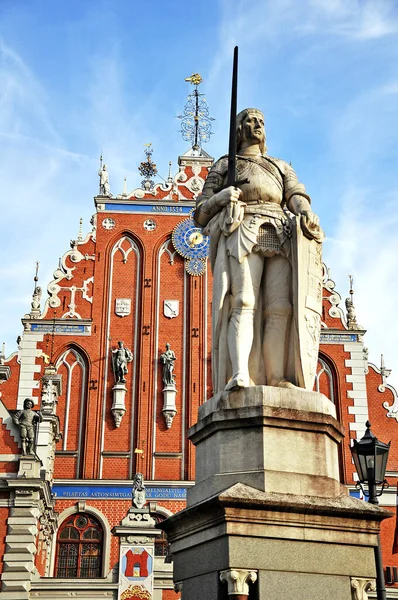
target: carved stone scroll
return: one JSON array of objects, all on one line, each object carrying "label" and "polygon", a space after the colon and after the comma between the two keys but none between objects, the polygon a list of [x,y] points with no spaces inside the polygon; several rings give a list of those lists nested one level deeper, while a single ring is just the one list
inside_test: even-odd
[{"label": "carved stone scroll", "polygon": [[374,579],[362,578],[351,578],[351,582],[352,600],[368,600],[368,596],[367,592],[372,591],[376,591],[376,583]]},{"label": "carved stone scroll", "polygon": [[228,569],[220,572],[220,581],[228,584],[228,595],[233,596],[237,596],[248,597],[249,593],[249,584],[254,583],[257,579],[257,571],[253,570],[239,569]]}]

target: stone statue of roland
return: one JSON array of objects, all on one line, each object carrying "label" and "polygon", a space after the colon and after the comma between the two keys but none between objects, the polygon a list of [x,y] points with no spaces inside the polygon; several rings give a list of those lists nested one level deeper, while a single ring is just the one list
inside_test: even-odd
[{"label": "stone statue of roland", "polygon": [[321,243],[324,237],[318,218],[312,211],[310,198],[292,167],[284,161],[267,155],[263,113],[256,109],[246,109],[237,115],[237,142],[236,175],[238,180],[249,179],[238,188],[230,186],[218,191],[226,182],[228,157],[223,157],[214,164],[208,176],[202,194],[198,197],[194,219],[210,238],[210,257],[213,273],[213,346],[212,351],[213,393],[259,385],[312,388],[318,351],[322,294],[321,263]]}]

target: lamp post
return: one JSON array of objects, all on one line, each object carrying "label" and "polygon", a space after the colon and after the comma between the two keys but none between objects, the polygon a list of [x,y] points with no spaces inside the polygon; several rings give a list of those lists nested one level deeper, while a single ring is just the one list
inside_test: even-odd
[{"label": "lamp post", "polygon": [[[379,504],[378,498],[388,486],[385,475],[388,457],[391,442],[386,444],[378,440],[371,431],[371,423],[367,421],[365,434],[361,440],[354,440],[351,449],[352,455],[358,476],[359,480],[359,484],[365,496],[369,498],[369,503],[375,504]],[[380,535],[378,534],[377,546],[374,548],[376,569],[377,600],[386,600],[386,591],[384,583],[384,577],[380,541]],[[368,489],[367,493],[362,485],[367,483]],[[381,489],[378,493],[376,485],[381,485]]]}]

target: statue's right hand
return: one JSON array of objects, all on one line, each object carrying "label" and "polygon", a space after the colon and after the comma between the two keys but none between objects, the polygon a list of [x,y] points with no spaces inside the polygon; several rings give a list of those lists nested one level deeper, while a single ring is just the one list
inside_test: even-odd
[{"label": "statue's right hand", "polygon": [[215,197],[216,204],[221,207],[228,205],[229,203],[238,201],[242,193],[240,189],[233,186],[229,186],[216,194]]}]

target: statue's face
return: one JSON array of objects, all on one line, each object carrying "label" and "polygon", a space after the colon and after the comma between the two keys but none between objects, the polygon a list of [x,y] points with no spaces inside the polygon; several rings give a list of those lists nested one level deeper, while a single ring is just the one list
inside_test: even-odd
[{"label": "statue's face", "polygon": [[243,139],[252,144],[260,144],[265,141],[265,137],[264,120],[262,115],[258,112],[249,112],[245,118],[242,125],[242,129]]}]

